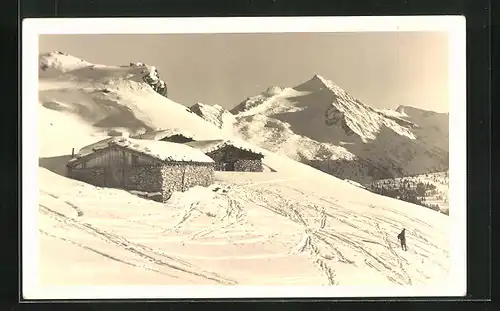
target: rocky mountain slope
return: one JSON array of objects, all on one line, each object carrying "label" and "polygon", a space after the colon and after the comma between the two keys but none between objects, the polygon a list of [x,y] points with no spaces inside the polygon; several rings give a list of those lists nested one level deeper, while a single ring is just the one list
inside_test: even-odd
[{"label": "rocky mountain slope", "polygon": [[232,132],[234,124],[236,120],[233,114],[219,105],[208,105],[201,103],[197,103],[190,107],[189,111],[201,117],[205,120],[211,123],[220,129]]}]

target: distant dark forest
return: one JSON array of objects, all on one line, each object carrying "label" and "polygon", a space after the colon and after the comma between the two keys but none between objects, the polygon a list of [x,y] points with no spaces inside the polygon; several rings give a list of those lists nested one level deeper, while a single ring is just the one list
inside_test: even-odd
[{"label": "distant dark forest", "polygon": [[440,211],[438,204],[431,204],[426,202],[426,197],[428,197],[430,192],[434,191],[437,187],[434,185],[429,183],[419,182],[418,183],[407,180],[387,180],[373,183],[367,188],[373,192],[382,195],[394,198],[426,207],[431,209],[448,215],[448,211]]}]

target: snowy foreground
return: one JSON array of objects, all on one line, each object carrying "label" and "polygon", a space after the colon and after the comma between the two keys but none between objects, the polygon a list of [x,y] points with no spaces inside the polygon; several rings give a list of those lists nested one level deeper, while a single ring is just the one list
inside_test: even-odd
[{"label": "snowy foreground", "polygon": [[[328,285],[402,285],[421,285],[447,286],[451,266],[449,232],[450,217],[426,208],[381,196],[292,160],[262,149],[264,164],[274,172],[255,173],[217,172],[215,184],[208,188],[196,187],[184,193],[175,193],[169,202],[164,204],[146,200],[119,189],[100,188],[64,177],[64,167],[72,148],[78,148],[102,139],[108,130],[127,129],[133,132],[140,127],[155,128],[182,127],[193,133],[216,137],[224,134],[208,122],[186,111],[185,107],[158,94],[134,75],[138,75],[136,67],[110,67],[96,66],[65,73],[56,67],[48,69],[40,79],[38,113],[39,153],[38,183],[39,285]],[[407,229],[408,252],[402,251],[396,237],[403,227]],[[51,54],[60,64],[59,54]]]},{"label": "snowy foreground", "polygon": [[[68,179],[44,169],[40,169],[41,185],[39,203],[39,225],[41,248],[41,283],[49,285],[116,285],[121,284],[174,285],[188,284],[261,285],[349,285],[401,284],[408,285],[429,284],[444,281],[450,264],[446,225],[448,217],[424,208],[377,196],[366,191],[313,183],[302,176],[283,176],[278,173],[217,173],[217,184],[209,188],[196,187],[185,193],[176,193],[169,203],[163,204],[145,200],[121,190],[100,188]],[[396,237],[402,227],[407,228],[408,252],[402,251]],[[351,190],[352,196],[344,195],[347,189]]]}]

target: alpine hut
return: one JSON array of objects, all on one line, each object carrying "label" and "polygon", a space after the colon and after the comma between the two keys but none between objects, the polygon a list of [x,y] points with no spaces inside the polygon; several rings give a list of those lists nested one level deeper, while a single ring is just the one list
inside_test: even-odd
[{"label": "alpine hut", "polygon": [[111,137],[83,148],[67,163],[68,177],[102,187],[120,188],[136,192],[157,201],[166,202],[174,191],[184,191],[193,186],[207,186],[213,183],[214,175],[214,161],[200,151],[186,145],[152,140],[134,139],[126,137]]},{"label": "alpine hut", "polygon": [[240,142],[229,140],[206,140],[202,141],[195,141],[186,143],[186,145],[199,150],[215,161],[216,165],[215,169],[221,171],[233,171],[256,172],[263,172],[263,167],[262,162],[263,154],[255,150],[251,147],[242,142]]}]

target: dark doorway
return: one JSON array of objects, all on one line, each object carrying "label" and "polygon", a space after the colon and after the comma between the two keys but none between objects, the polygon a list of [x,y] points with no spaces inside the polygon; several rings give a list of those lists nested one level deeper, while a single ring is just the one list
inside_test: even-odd
[{"label": "dark doorway", "polygon": [[105,185],[106,187],[115,188],[123,188],[124,184],[124,169],[121,167],[116,167],[112,166],[112,167],[105,168]]},{"label": "dark doorway", "polygon": [[235,166],[233,161],[229,161],[231,162],[227,162],[225,165],[225,170],[228,171],[233,171],[235,170]]}]

